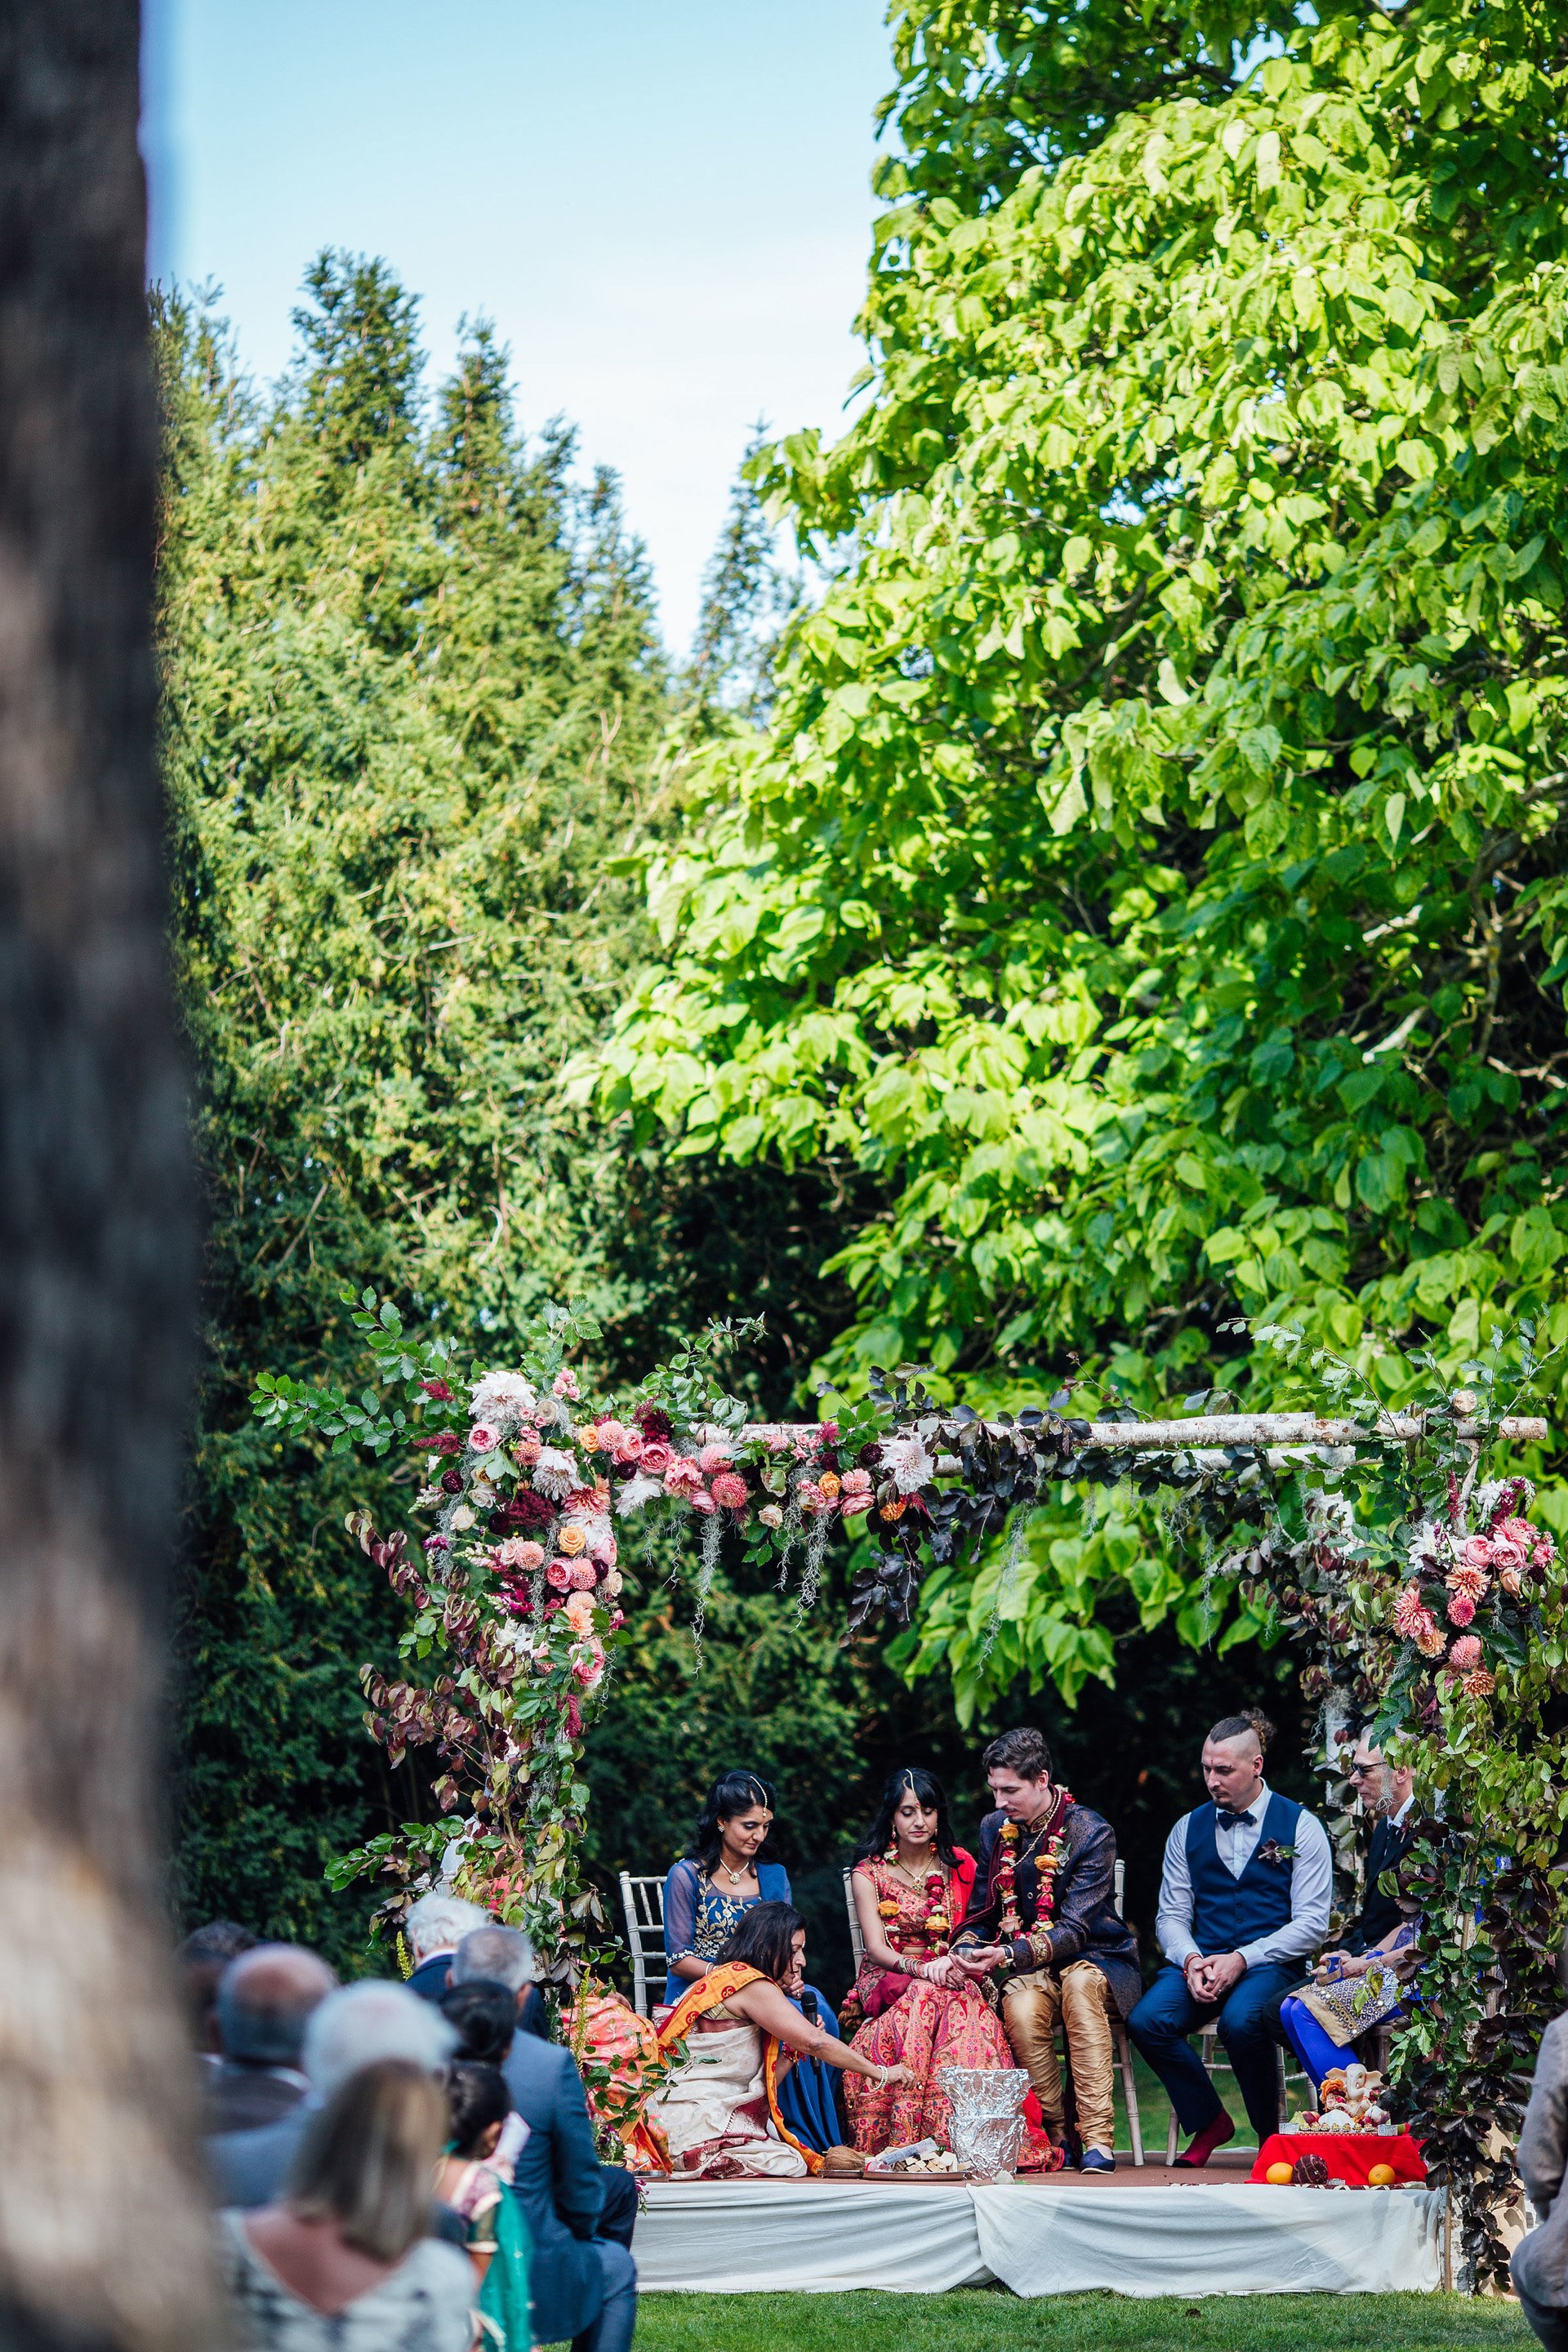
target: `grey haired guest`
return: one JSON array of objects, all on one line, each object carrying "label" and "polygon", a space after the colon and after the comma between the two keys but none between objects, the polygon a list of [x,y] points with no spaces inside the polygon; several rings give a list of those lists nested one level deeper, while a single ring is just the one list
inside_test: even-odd
[{"label": "grey haired guest", "polygon": [[276,2201],[312,2117],[356,2072],[388,2060],[410,2063],[434,2076],[444,2068],[456,2045],[457,2033],[437,2009],[398,1983],[365,1979],[331,1992],[313,2010],[306,2027],[300,2061],[310,2091],[298,2106],[271,2126],[209,2137],[205,2145],[218,2206],[248,2210]]},{"label": "grey haired guest", "polygon": [[453,1895],[437,1892],[421,1898],[411,1906],[403,1922],[402,1932],[413,1967],[407,1980],[410,1989],[426,2000],[437,2000],[447,1987],[456,1948],[468,1934],[489,1924],[489,1915],[475,1905]]},{"label": "grey haired guest", "polygon": [[309,2088],[300,2063],[305,2029],[314,2009],[339,1983],[335,1972],[321,1958],[303,1948],[279,1943],[256,1945],[228,1964],[218,1986],[216,2007],[222,2057],[205,2075],[208,2136],[255,2129],[274,2123],[297,2105]]}]

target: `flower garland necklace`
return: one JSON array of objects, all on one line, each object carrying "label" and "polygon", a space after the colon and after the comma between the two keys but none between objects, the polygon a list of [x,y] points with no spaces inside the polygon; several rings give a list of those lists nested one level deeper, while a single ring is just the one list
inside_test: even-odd
[{"label": "flower garland necklace", "polygon": [[[1021,1937],[1025,1932],[1018,1908],[1016,1882],[1018,1864],[1034,1855],[1037,1875],[1036,1905],[1037,1922],[1054,1911],[1056,1874],[1061,1864],[1066,1847],[1065,1829],[1056,1829],[1038,1853],[1033,1847],[1019,1854],[1019,1824],[1009,1818],[1004,1822],[1000,1835],[1001,1856],[995,1884],[1001,1906],[1000,1930],[1009,1939]],[[1037,1846],[1052,1823],[1060,1821],[1074,1801],[1066,1789],[1058,1791],[1045,1823],[1035,1834]]]},{"label": "flower garland necklace", "polygon": [[[917,1937],[927,1937],[939,1945],[951,1932],[952,1923],[948,1906],[946,1882],[942,1869],[933,1865],[924,1875],[923,1889],[925,1909],[914,1930]],[[883,1860],[889,1868],[902,1869],[908,1878],[915,1875],[900,1862],[896,1837],[884,1851]],[[889,1921],[899,1916],[900,1907],[896,1900],[885,1897],[878,1905],[879,1916]],[[896,1951],[903,1948],[889,1933],[889,1942]]]}]

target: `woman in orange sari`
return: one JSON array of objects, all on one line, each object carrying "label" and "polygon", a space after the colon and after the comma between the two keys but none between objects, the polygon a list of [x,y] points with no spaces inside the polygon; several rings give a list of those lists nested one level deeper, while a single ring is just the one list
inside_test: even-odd
[{"label": "woman in orange sari", "polygon": [[1014,2069],[1017,2065],[1002,2026],[981,1990],[947,1959],[953,1931],[964,1912],[976,1869],[973,1857],[952,1844],[945,1794],[934,1776],[915,1768],[894,1773],[869,1833],[857,1851],[851,1885],[866,1950],[860,1972],[839,2013],[855,2052],[896,2071],[897,2081],[846,2083],[847,2104],[856,2147],[868,2154],[931,2137],[949,2147],[952,2105],[934,2079],[941,2066]]},{"label": "woman in orange sari", "polygon": [[796,2055],[809,2056],[889,2086],[904,2078],[901,2065],[879,2065],[807,2021],[793,2000],[804,1981],[805,1926],[790,1905],[768,1900],[752,1906],[709,1969],[660,2020],[658,2036],[662,2052],[686,2042],[686,2056],[647,2107],[649,2119],[666,2137],[674,2172],[718,2178],[757,2176],[800,2177],[820,2169],[821,2158],[794,2137],[779,2114],[778,2084]]}]

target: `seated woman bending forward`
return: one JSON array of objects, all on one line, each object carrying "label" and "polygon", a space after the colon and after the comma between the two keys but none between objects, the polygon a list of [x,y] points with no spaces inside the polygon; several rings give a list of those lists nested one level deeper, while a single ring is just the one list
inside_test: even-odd
[{"label": "seated woman bending forward", "polygon": [[668,2052],[684,2040],[686,2056],[648,2106],[650,2118],[666,2135],[673,2171],[722,2178],[753,2175],[797,2177],[819,2168],[821,2158],[795,2139],[779,2115],[779,2081],[796,2056],[807,2056],[889,2084],[905,2079],[902,2066],[879,2066],[806,2021],[792,2000],[804,1980],[805,1926],[791,1905],[765,1900],[748,1910],[710,1969],[659,2021],[659,2048]]}]

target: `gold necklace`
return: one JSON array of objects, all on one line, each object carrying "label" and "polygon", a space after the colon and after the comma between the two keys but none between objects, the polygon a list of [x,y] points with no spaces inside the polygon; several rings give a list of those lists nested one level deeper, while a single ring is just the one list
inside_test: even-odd
[{"label": "gold necklace", "polygon": [[911,1866],[903,1861],[901,1855],[889,1866],[894,1869],[902,1872],[911,1885],[916,1885],[927,1875],[934,1865],[934,1849],[931,1859],[921,1867]]}]

